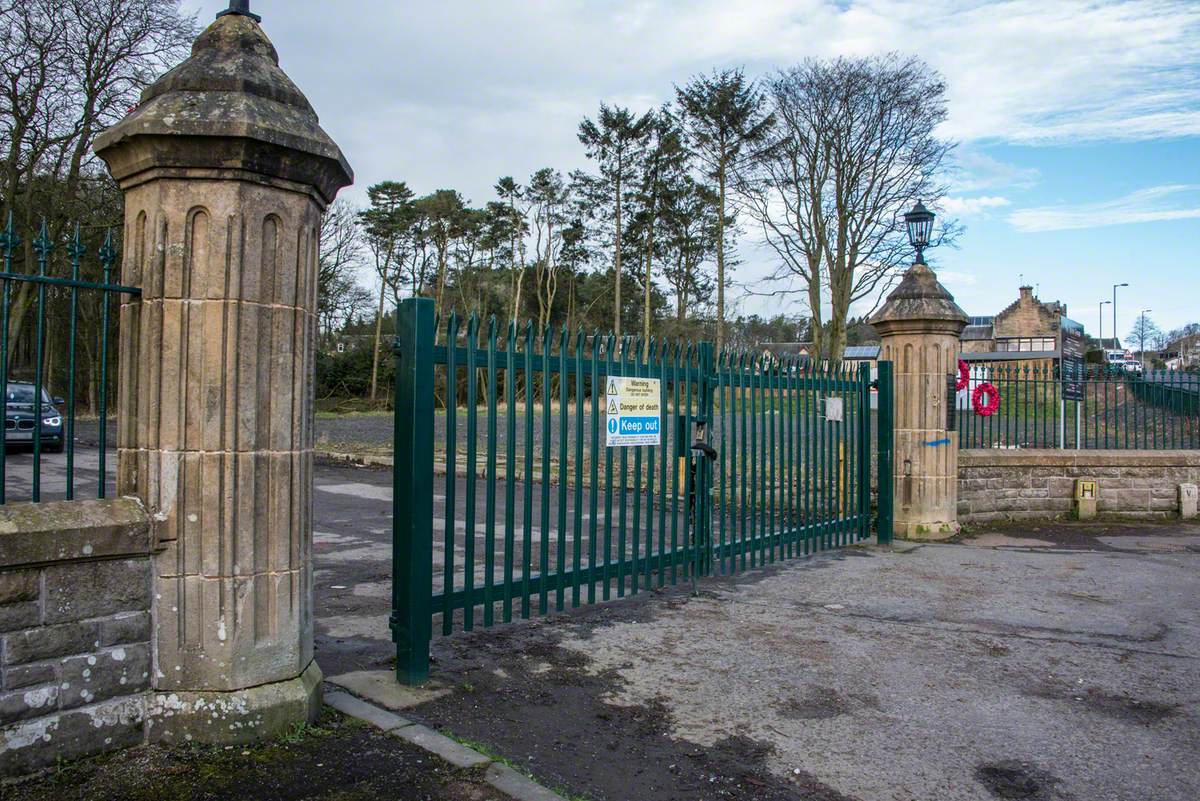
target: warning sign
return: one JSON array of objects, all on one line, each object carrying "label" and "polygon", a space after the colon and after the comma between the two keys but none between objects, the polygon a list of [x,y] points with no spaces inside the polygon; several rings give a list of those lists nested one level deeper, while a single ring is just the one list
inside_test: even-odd
[{"label": "warning sign", "polygon": [[610,377],[607,383],[606,401],[607,415],[607,435],[606,444],[611,447],[653,445],[661,444],[661,389],[659,379],[624,377]]}]

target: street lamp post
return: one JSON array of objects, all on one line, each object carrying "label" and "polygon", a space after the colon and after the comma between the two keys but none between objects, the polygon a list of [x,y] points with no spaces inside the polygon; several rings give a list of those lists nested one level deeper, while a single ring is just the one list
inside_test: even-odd
[{"label": "street lamp post", "polygon": [[[1098,334],[1100,348],[1103,354],[1105,350],[1103,343],[1103,306],[1111,304],[1111,301],[1104,300],[1099,303],[1099,313],[1098,317],[1099,325],[1099,336]],[[1104,355],[1105,364],[1107,364],[1107,354]]]},{"label": "street lamp post", "polygon": [[924,264],[923,249],[929,245],[935,214],[930,211],[918,200],[912,209],[904,214],[904,218],[910,243],[916,250],[916,264]]},{"label": "street lamp post", "polygon": [[1113,284],[1113,298],[1112,303],[1114,345],[1115,345],[1117,337],[1117,306],[1116,302],[1117,294],[1117,289],[1120,287],[1129,287],[1128,283]]}]

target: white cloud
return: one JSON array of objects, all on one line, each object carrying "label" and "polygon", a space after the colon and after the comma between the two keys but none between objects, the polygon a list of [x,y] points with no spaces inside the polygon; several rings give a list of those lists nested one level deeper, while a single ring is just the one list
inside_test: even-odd
[{"label": "white cloud", "polygon": [[996,196],[964,197],[947,196],[941,199],[940,204],[941,210],[947,214],[954,216],[979,216],[984,214],[989,210],[1004,207],[1010,205],[1010,201],[1006,197]]},{"label": "white cloud", "polygon": [[951,288],[959,288],[973,286],[978,283],[978,276],[972,273],[968,273],[959,271],[940,269],[937,273],[938,280],[944,285]]},{"label": "white cloud", "polygon": [[1017,210],[1008,216],[1008,222],[1022,232],[1038,232],[1092,228],[1126,224],[1200,218],[1200,185],[1164,185],[1139,190],[1114,200],[1072,205],[1065,204]]},{"label": "white cloud", "polygon": [[[489,3],[295,0],[253,0],[288,72],[308,96],[355,170],[358,183],[344,194],[364,203],[366,186],[384,179],[406,180],[419,193],[452,186],[480,205],[493,197],[492,184],[503,174],[522,180],[546,164],[562,170],[589,166],[575,134],[581,117],[595,114],[601,99],[646,109],[672,97],[674,84],[718,67],[745,66],[750,75],[764,75],[805,58],[903,51],[923,56],[948,82],[950,116],[942,133],[960,141],[957,175],[951,176],[952,196],[964,203],[1006,197],[1019,206],[1020,191],[1040,182],[1038,171],[992,159],[981,150],[998,142],[1027,144],[1169,138],[1200,132],[1200,0],[738,0],[495,0]],[[747,223],[737,280],[760,291],[777,260],[754,242],[756,231]],[[1014,211],[1017,227],[1061,223],[1062,208]],[[183,0],[207,24],[227,0]],[[785,300],[746,295],[743,312],[771,311]],[[1150,209],[1158,216],[1180,213],[1180,204]],[[1097,208],[1082,214],[1094,225]],[[1008,212],[994,204],[978,211]],[[981,292],[988,279],[966,292]]]},{"label": "white cloud", "polygon": [[952,190],[961,193],[967,193],[998,189],[1030,189],[1037,185],[1041,178],[1039,170],[1035,168],[1024,167],[1001,161],[977,149],[966,146],[958,149],[955,155],[954,173],[952,177]]},{"label": "white cloud", "polygon": [[[744,64],[751,74],[765,74],[809,56],[858,55],[898,50],[919,53],[947,78],[951,114],[943,133],[963,141],[1053,142],[1083,139],[1158,138],[1200,133],[1200,5],[1193,0],[1054,0],[740,0],[594,0],[407,3],[357,0],[352,13],[336,14],[331,4],[314,0],[254,0],[286,68],[313,101],[328,128],[346,152],[363,186],[385,178],[408,179],[419,192],[452,185],[481,203],[499,174],[522,176],[547,163],[566,169],[585,163],[575,135],[579,117],[594,112],[600,101],[635,97],[644,108],[670,98],[674,84],[717,67]],[[965,154],[962,160],[967,175],[955,192],[994,191],[1007,167]],[[206,23],[225,0],[189,0]],[[1036,174],[1010,168],[1013,182],[1036,181]]]}]

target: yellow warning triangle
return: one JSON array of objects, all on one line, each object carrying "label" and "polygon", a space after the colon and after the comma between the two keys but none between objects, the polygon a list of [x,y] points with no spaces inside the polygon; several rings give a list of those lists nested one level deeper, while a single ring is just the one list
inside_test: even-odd
[{"label": "yellow warning triangle", "polygon": [[611,395],[615,395],[619,394],[614,380],[610,380],[607,391],[607,394]]},{"label": "yellow warning triangle", "polygon": [[619,410],[616,401],[610,401],[609,403],[608,414],[613,415],[619,414]]}]

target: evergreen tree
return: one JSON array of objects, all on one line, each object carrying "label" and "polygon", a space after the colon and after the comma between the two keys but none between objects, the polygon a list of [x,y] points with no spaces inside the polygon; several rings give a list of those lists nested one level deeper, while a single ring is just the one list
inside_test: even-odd
[{"label": "evergreen tree", "polygon": [[374,268],[380,279],[380,294],[375,330],[370,388],[370,396],[373,401],[377,397],[379,359],[386,293],[390,285],[395,292],[399,266],[403,258],[403,241],[412,223],[414,194],[404,182],[384,181],[368,188],[369,207],[359,213],[359,222],[364,231],[367,248],[371,254]]},{"label": "evergreen tree", "polygon": [[747,81],[741,69],[729,69],[694,78],[688,85],[675,90],[691,151],[703,166],[705,176],[715,183],[717,202],[716,280],[717,284],[717,346],[719,351],[724,345],[725,295],[727,259],[726,254],[727,220],[737,218],[731,209],[727,192],[731,175],[755,156],[755,148],[763,142],[774,123],[774,116],[767,111],[765,99],[753,81]]},{"label": "evergreen tree", "polygon": [[613,251],[613,332],[619,341],[621,334],[622,300],[622,261],[623,213],[633,191],[640,164],[650,136],[653,114],[649,112],[639,116],[628,109],[602,103],[596,121],[585,117],[579,128],[579,139],[586,149],[588,157],[596,161],[599,174],[585,184],[597,210],[612,209]]}]

